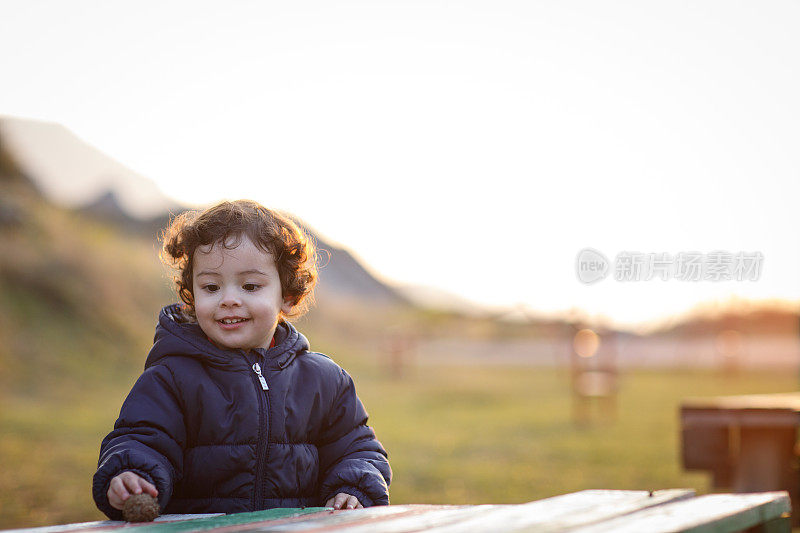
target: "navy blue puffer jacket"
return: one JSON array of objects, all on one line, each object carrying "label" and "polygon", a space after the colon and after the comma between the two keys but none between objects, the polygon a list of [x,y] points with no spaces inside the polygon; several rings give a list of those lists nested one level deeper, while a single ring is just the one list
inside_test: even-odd
[{"label": "navy blue puffer jacket", "polygon": [[211,343],[196,323],[183,321],[177,304],[162,309],[154,341],[143,372],[126,399],[113,431],[102,442],[98,469],[93,480],[93,495],[98,508],[112,519],[121,519],[121,513],[110,506],[106,495],[111,478],[128,469],[155,484],[159,492],[159,502],[164,513],[239,512],[278,507],[320,506],[340,491],[356,496],[364,506],[387,505],[391,472],[386,453],[367,423],[367,414],[356,394],[351,377],[328,357],[309,351],[308,340],[287,322],[279,322],[273,348],[251,352],[222,350]]}]

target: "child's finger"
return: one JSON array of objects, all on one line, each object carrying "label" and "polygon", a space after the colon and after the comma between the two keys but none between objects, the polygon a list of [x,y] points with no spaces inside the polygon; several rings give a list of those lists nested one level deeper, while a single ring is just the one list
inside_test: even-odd
[{"label": "child's finger", "polygon": [[334,499],[332,496],[325,504],[325,507],[333,507]]},{"label": "child's finger", "polygon": [[121,509],[123,501],[128,498],[129,494],[126,489],[121,479],[118,477],[113,478],[110,484],[107,494],[110,504],[117,509]]},{"label": "child's finger", "polygon": [[359,501],[357,505],[355,508],[358,509],[363,509],[364,507]]},{"label": "child's finger", "polygon": [[130,495],[124,483],[123,478],[118,476],[111,480],[110,487],[120,500],[125,500]]},{"label": "child's finger", "polygon": [[116,495],[110,487],[109,488],[107,492],[107,497],[110,505],[115,508],[118,508],[118,503],[119,505],[118,499]]},{"label": "child's finger", "polygon": [[348,494],[344,493],[338,493],[335,497],[333,507],[336,509],[342,509],[346,502],[349,496]]},{"label": "child's finger", "polygon": [[130,472],[125,472],[119,477],[121,477],[126,489],[133,494],[139,494],[143,491],[139,483],[143,481],[139,476]]},{"label": "child's finger", "polygon": [[122,510],[124,504],[123,503],[117,496],[110,491],[109,491],[108,495],[107,493],[109,504],[114,508],[120,510]]},{"label": "child's finger", "polygon": [[152,497],[157,498],[158,496],[158,492],[155,486],[147,481],[140,478],[140,486],[142,487],[143,491],[151,495]]},{"label": "child's finger", "polygon": [[356,507],[359,503],[358,499],[354,496],[351,495],[347,498],[345,507],[348,509],[355,509]]}]

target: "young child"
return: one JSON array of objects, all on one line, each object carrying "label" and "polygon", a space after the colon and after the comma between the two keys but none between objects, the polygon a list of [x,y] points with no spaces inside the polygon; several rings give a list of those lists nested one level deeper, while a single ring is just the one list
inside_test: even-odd
[{"label": "young child", "polygon": [[387,505],[391,472],[386,453],[367,423],[367,413],[356,395],[352,378],[327,356],[309,351],[309,342],[285,319],[304,312],[317,278],[314,245],[292,221],[252,201],[222,202],[200,213],[192,212],[176,217],[163,237],[162,258],[178,270],[177,291],[185,305],[174,304],[161,310],[153,345],[145,364],[145,369],[125,401],[113,430],[102,442],[98,468],[93,480],[93,495],[98,508],[112,519],[120,519],[124,501],[132,494],[145,492],[157,497],[163,513],[232,513],[278,507],[326,506],[342,509]]}]

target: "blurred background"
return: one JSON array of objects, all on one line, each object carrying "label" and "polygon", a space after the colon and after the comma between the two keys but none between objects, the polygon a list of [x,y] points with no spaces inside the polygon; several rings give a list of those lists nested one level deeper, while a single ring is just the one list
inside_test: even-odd
[{"label": "blurred background", "polygon": [[[682,468],[679,406],[686,397],[797,391],[800,377],[800,246],[796,235],[799,182],[800,6],[796,2],[738,3],[353,1],[337,2],[58,2],[0,0],[0,528],[101,519],[89,491],[100,445],[144,363],[160,307],[174,301],[169,274],[158,262],[158,234],[173,214],[226,199],[250,198],[289,213],[312,234],[323,252],[316,308],[295,323],[317,350],[328,353],[352,374],[394,468],[392,503],[518,503],[587,488],[713,490],[711,474]],[[702,269],[697,280],[632,278],[616,268],[624,254],[719,253],[761,256],[757,275],[717,279]],[[591,283],[580,277],[579,253],[588,247],[606,256],[606,276]]]}]

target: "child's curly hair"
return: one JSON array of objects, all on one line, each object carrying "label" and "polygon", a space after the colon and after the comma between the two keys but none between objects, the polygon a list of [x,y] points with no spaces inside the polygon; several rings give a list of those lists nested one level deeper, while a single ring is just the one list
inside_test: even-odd
[{"label": "child's curly hair", "polygon": [[196,249],[200,246],[220,243],[227,248],[237,247],[242,237],[246,236],[260,249],[271,254],[275,261],[280,279],[283,297],[292,299],[293,307],[288,316],[297,317],[307,311],[313,299],[313,290],[318,278],[316,259],[316,249],[310,237],[290,219],[251,200],[224,201],[203,211],[189,211],[174,217],[161,236],[163,247],[159,256],[163,262],[178,271],[174,279],[177,294],[186,305],[183,311],[191,318],[196,320],[193,291],[193,259]]}]

